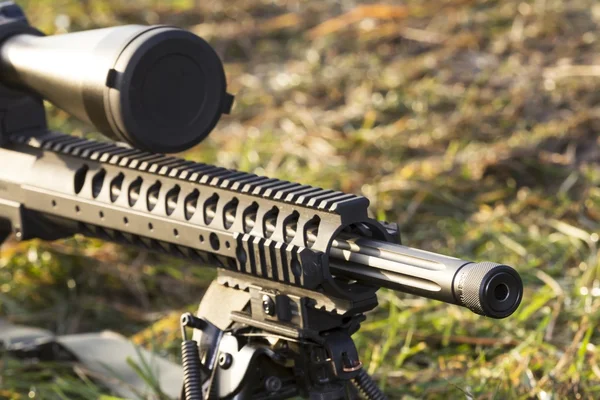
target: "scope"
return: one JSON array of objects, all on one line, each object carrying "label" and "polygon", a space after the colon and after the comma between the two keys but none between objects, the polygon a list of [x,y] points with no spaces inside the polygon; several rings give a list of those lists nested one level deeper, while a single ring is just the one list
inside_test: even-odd
[{"label": "scope", "polygon": [[[46,36],[29,26],[23,15],[21,23],[6,24],[0,32],[0,83],[10,88],[26,91],[49,101],[58,107],[84,121],[91,123],[101,132],[111,139],[126,142],[139,149],[159,153],[175,153],[189,149],[207,137],[223,114],[230,111],[234,97],[226,92],[227,83],[222,63],[214,50],[206,41],[190,32],[175,27],[130,25],[50,36]],[[19,7],[3,7],[3,12],[21,12]]]}]

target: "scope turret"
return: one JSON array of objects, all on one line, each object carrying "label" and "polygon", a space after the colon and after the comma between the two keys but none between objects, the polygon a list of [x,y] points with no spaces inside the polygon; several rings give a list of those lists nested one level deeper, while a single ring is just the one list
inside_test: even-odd
[{"label": "scope turret", "polygon": [[3,32],[0,45],[0,84],[33,93],[82,120],[92,123],[97,129],[112,139],[126,142],[137,148],[157,153],[171,153],[183,151],[199,143],[211,132],[223,113],[229,113],[233,98],[226,91],[226,79],[221,61],[211,46],[205,41],[192,33],[175,27],[131,25],[50,36],[45,36],[32,29],[24,30],[22,25],[11,34]]}]

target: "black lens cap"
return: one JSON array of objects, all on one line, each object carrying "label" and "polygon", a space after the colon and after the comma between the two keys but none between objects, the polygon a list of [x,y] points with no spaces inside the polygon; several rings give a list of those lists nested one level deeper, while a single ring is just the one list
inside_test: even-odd
[{"label": "black lens cap", "polygon": [[230,111],[233,99],[226,91],[226,80],[222,63],[215,51],[206,41],[190,32],[173,27],[153,26],[139,33],[121,52],[107,80],[106,110],[109,122],[122,138],[137,148],[160,153],[175,153],[189,149],[207,137],[223,114]]}]

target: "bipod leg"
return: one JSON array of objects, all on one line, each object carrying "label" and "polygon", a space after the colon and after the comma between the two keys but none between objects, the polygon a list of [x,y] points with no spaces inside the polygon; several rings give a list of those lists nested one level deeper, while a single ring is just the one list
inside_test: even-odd
[{"label": "bipod leg", "polygon": [[[184,313],[181,318],[181,327],[183,340],[182,345],[182,358],[184,373],[184,378],[183,399],[188,400],[212,400],[216,398],[214,392],[214,380],[216,375],[219,346],[224,332],[205,319],[195,317],[190,313]],[[188,340],[185,327],[196,329],[202,332],[202,336],[205,346],[201,346],[194,340]],[[201,347],[204,351],[201,357],[200,351]]]}]

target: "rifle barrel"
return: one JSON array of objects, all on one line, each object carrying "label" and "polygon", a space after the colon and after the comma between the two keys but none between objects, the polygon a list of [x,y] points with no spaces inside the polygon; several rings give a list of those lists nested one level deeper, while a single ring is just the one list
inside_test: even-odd
[{"label": "rifle barrel", "polygon": [[522,282],[517,272],[509,266],[488,262],[476,263],[405,246],[360,237],[335,240],[330,253],[332,260],[330,267],[336,275],[374,283],[380,286],[467,307],[475,313],[495,318],[503,318],[513,313],[521,302],[523,288]]},{"label": "rifle barrel", "polygon": [[[477,263],[405,246],[346,234],[342,234],[333,240],[329,254],[332,259],[330,266],[332,273],[359,281],[372,282],[382,287],[401,291],[466,307],[479,314],[497,318],[502,318],[511,314],[518,306],[522,297],[522,281],[514,269],[505,265],[488,262]],[[275,229],[275,220],[266,220],[265,225],[268,232],[273,233]],[[307,236],[310,245],[317,239],[314,231],[308,231]],[[285,234],[293,237],[296,230],[294,226],[288,226]],[[253,227],[255,218],[248,216],[245,221],[249,227]],[[225,218],[233,224],[235,216],[229,213]],[[214,210],[207,210],[208,214],[214,217]]]}]

